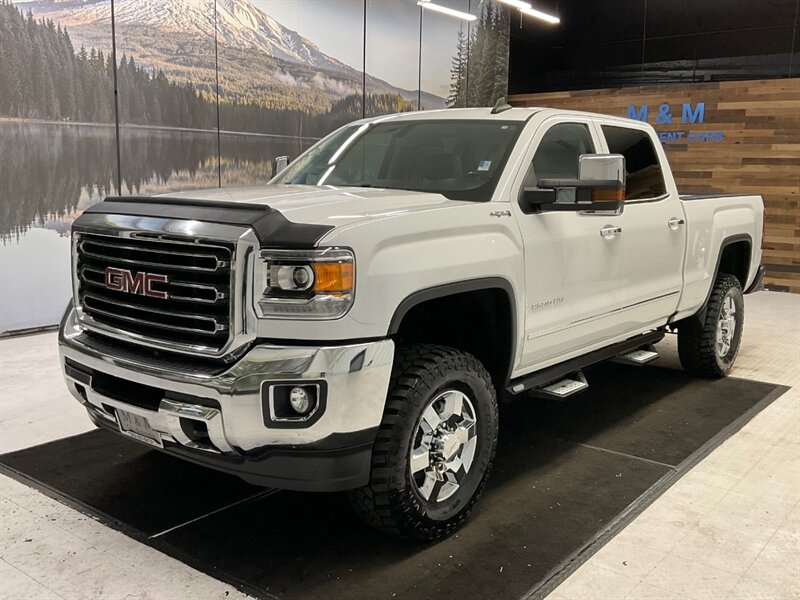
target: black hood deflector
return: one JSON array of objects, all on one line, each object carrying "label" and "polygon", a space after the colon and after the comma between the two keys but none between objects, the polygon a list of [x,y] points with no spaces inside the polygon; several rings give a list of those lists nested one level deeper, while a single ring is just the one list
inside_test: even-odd
[{"label": "black hood deflector", "polygon": [[234,202],[205,200],[185,198],[124,196],[125,197],[108,197],[103,201],[85,209],[85,213],[115,214],[173,219],[187,219],[220,224],[250,227],[255,233],[262,248],[308,249],[316,246],[320,239],[335,227],[329,225],[309,224],[299,224],[291,222],[280,212],[266,205],[257,205]]}]

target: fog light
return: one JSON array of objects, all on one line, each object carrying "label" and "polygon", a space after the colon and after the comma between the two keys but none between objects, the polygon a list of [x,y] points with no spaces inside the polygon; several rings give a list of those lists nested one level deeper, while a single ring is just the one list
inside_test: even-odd
[{"label": "fog light", "polygon": [[261,390],[264,422],[267,427],[309,427],[319,419],[325,411],[326,403],[327,386],[324,380],[309,382],[305,380],[299,381],[271,382],[267,380],[263,382]]},{"label": "fog light", "polygon": [[312,402],[311,397],[307,390],[297,385],[290,390],[290,398],[289,396],[290,403],[294,411],[300,415],[305,415],[312,409]]}]

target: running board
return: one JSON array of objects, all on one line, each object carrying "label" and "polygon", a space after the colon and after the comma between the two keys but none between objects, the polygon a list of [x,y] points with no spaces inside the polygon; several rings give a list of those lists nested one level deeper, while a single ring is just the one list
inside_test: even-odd
[{"label": "running board", "polygon": [[619,355],[611,359],[611,362],[628,365],[637,366],[641,366],[651,362],[659,357],[659,354],[652,347],[647,349],[640,349],[634,350],[626,354]]},{"label": "running board", "polygon": [[561,380],[568,376],[594,364],[631,352],[644,346],[650,346],[662,340],[665,334],[662,330],[655,330],[569,360],[512,380],[506,387],[506,391],[512,395],[518,395],[533,388],[540,388]]},{"label": "running board", "polygon": [[529,395],[535,397],[560,400],[568,398],[589,388],[589,386],[582,371],[574,374],[569,377],[541,388],[537,388],[530,390]]}]

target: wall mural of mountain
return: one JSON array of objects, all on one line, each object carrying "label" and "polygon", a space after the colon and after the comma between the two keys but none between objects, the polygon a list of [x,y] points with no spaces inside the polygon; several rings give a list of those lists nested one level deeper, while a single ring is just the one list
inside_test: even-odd
[{"label": "wall mural of mountain", "polygon": [[[335,100],[351,94],[361,94],[363,85],[361,65],[354,67],[324,53],[313,42],[278,22],[248,0],[114,0],[114,8],[118,56],[133,56],[137,63],[163,72],[168,79],[178,82],[207,82],[198,86],[200,92],[211,93],[216,78],[214,49],[215,19],[219,69],[226,76],[220,81],[222,98],[276,108],[298,108],[297,89],[308,91],[302,100],[303,109],[322,113]],[[111,47],[109,24],[111,20],[111,0],[38,0],[31,2],[16,3],[22,12],[32,11],[36,18],[50,20],[68,29],[76,47]],[[398,94],[416,109],[418,91],[399,88],[386,81],[367,75],[367,84],[372,93]],[[426,92],[423,104],[427,108],[444,108],[446,99]]]},{"label": "wall mural of mountain", "polygon": [[[470,25],[422,11],[410,0],[113,0],[115,37],[112,41],[112,0],[0,0],[0,308],[0,332],[55,324],[70,290],[68,276],[59,281],[34,276],[60,260],[65,274],[69,266],[69,225],[85,208],[109,194],[147,194],[202,187],[259,184],[271,178],[274,156],[295,156],[333,129],[366,115],[455,106],[487,106],[506,93],[509,16],[494,0],[438,0],[457,9],[470,10],[480,18]],[[117,64],[112,61],[112,42],[116,42]],[[46,307],[38,302],[43,296],[52,299]]]}]

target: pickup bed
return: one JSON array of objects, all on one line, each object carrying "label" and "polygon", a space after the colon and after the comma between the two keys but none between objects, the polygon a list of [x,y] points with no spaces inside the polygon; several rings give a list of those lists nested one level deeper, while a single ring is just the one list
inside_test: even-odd
[{"label": "pickup bed", "polygon": [[499,106],[493,109],[460,109],[400,114],[358,121],[330,134],[260,187],[183,192],[155,197],[111,197],[87,209],[72,227],[74,296],[60,327],[61,362],[68,387],[95,423],[177,456],[271,487],[312,491],[347,491],[356,512],[367,522],[393,534],[420,540],[440,539],[464,522],[484,488],[493,460],[498,432],[498,399],[565,397],[588,387],[582,368],[608,358],[641,364],[658,356],[652,347],[667,333],[677,333],[681,364],[699,376],[720,377],[730,372],[739,349],[744,315],[743,295],[760,285],[763,206],[760,196],[680,196],[655,131],[642,122],[587,113]]}]

